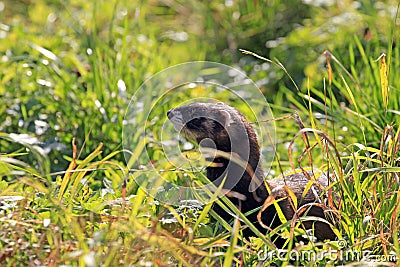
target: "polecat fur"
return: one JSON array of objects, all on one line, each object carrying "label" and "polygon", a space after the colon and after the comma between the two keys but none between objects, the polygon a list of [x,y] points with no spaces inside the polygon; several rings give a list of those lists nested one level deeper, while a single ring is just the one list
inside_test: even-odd
[{"label": "polecat fur", "polygon": [[[298,171],[273,180],[265,180],[263,171],[260,162],[260,148],[257,140],[257,136],[253,128],[241,113],[234,108],[220,102],[216,104],[204,103],[195,103],[175,108],[168,111],[167,116],[174,125],[187,139],[191,139],[204,147],[212,147],[220,151],[227,152],[231,155],[237,155],[249,165],[250,171],[246,170],[226,157],[216,157],[210,160],[214,163],[206,168],[208,179],[219,186],[222,181],[226,177],[223,187],[246,197],[243,201],[235,197],[230,197],[231,201],[239,207],[243,213],[247,212],[262,206],[269,195],[268,186],[276,198],[285,198],[278,203],[287,220],[291,220],[296,212],[291,204],[285,185],[296,195],[299,206],[310,203],[320,203],[321,188],[325,187],[329,184],[326,175],[322,174],[315,180],[319,185],[313,185],[303,197],[302,195],[314,172],[309,171],[308,175]],[[273,229],[281,224],[273,204],[261,212],[261,225],[257,218],[257,211],[246,217],[264,234],[267,230],[263,224]],[[308,221],[303,223],[305,229],[314,229],[314,236],[320,240],[334,239],[335,235],[331,228],[328,224],[319,221],[313,222]],[[314,206],[310,205],[310,209],[306,212],[307,216],[314,216],[326,219],[324,211],[320,206]],[[214,205],[213,209],[223,218],[228,221],[233,217],[218,205]],[[285,240],[278,237],[274,242],[277,247],[282,247]],[[242,234],[247,237],[254,235],[250,228],[245,228]]]}]

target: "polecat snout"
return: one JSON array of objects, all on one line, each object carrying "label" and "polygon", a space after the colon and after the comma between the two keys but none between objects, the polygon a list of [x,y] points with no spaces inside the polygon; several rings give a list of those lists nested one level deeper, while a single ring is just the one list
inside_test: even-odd
[{"label": "polecat snout", "polygon": [[[233,197],[230,198],[233,203],[240,205],[241,211],[245,213],[263,205],[268,196],[267,186],[273,191],[276,198],[285,198],[278,203],[286,219],[291,220],[294,216],[296,211],[288,198],[288,193],[283,189],[285,184],[297,196],[299,207],[305,204],[319,203],[318,207],[311,204],[306,216],[315,216],[326,219],[319,197],[321,191],[319,186],[314,186],[303,196],[309,178],[303,173],[298,171],[278,179],[265,181],[263,172],[260,163],[260,150],[255,131],[239,111],[223,103],[212,104],[206,103],[194,103],[172,109],[167,114],[169,120],[173,123],[175,128],[187,138],[207,147],[209,143],[218,150],[229,153],[233,156],[239,156],[241,160],[247,162],[250,172],[226,157],[216,157],[210,160],[216,163],[207,167],[207,178],[218,186],[226,178],[223,188],[244,195],[246,200],[239,200]],[[329,225],[320,221],[314,222],[307,221],[303,223],[305,229],[314,229],[314,236],[321,240],[334,239],[335,235]],[[273,205],[262,212],[261,217],[262,223],[268,227],[273,228],[281,224]],[[257,220],[257,211],[247,217],[262,233],[267,231]],[[233,217],[218,205],[214,205],[213,209],[223,218],[228,221]],[[328,183],[327,176],[320,174],[317,181],[322,187],[326,187]],[[284,239],[278,238],[274,243],[279,247],[283,247]],[[244,236],[250,236],[255,234],[248,228],[243,231]],[[313,176],[313,172],[309,171],[308,176]]]}]

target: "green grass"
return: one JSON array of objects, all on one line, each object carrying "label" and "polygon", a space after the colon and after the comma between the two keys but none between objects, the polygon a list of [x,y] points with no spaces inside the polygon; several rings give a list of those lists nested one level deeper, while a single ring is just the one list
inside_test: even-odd
[{"label": "green grass", "polygon": [[[269,1],[269,8],[258,8],[255,1],[240,1],[232,4],[168,1],[41,1],[29,3],[5,1],[0,16],[1,55],[0,72],[0,265],[13,266],[49,265],[92,266],[163,266],[168,265],[191,266],[256,266],[273,246],[270,241],[271,233],[264,236],[260,233],[250,240],[241,240],[241,226],[253,227],[227,197],[216,200],[240,216],[243,222],[236,221],[230,225],[211,210],[211,203],[200,207],[197,202],[180,202],[178,206],[161,202],[176,195],[176,186],[148,195],[136,182],[140,181],[157,189],[152,180],[157,171],[164,170],[162,176],[178,185],[198,185],[206,180],[204,173],[195,169],[188,171],[174,170],[164,158],[159,133],[168,107],[199,95],[182,93],[178,98],[153,110],[150,119],[140,112],[136,114],[137,123],[148,124],[153,138],[144,138],[131,130],[135,147],[124,147],[121,137],[126,109],[132,96],[142,83],[152,75],[172,65],[193,60],[213,60],[230,64],[245,71],[260,87],[270,104],[276,119],[276,157],[271,167],[276,175],[299,164],[336,172],[337,178],[331,188],[342,198],[337,204],[337,222],[332,226],[339,240],[323,243],[296,244],[298,251],[319,253],[315,260],[297,262],[296,265],[349,265],[358,263],[359,259],[341,259],[323,252],[335,250],[366,252],[388,259],[391,254],[400,255],[399,235],[400,109],[400,54],[398,30],[390,13],[397,8],[397,3],[389,1],[377,6],[365,1],[350,12],[359,19],[350,26],[340,19],[344,11],[342,6],[319,7],[295,4],[291,1]],[[290,230],[291,220],[274,230],[284,236],[305,234],[300,225]],[[286,265],[289,259],[276,256],[265,260],[265,264]],[[382,52],[386,54],[388,93],[383,83]],[[282,37],[280,46],[265,48],[265,42]],[[211,95],[210,88],[197,88],[197,94]],[[371,40],[363,35],[363,27],[368,27],[373,34]],[[185,31],[188,40],[179,40],[179,33]],[[252,54],[240,53],[239,48],[256,52]],[[147,88],[141,95],[153,94],[152,88]],[[218,98],[229,101],[229,96],[219,93]],[[217,195],[207,191],[209,198],[214,199]],[[272,58],[266,61],[256,54]],[[334,24],[331,29],[325,18]],[[142,156],[146,150],[150,158]]]}]

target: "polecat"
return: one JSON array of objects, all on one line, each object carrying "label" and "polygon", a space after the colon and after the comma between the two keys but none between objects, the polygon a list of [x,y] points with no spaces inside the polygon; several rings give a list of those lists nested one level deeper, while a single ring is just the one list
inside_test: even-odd
[{"label": "polecat", "polygon": [[[207,178],[218,186],[224,181],[223,188],[233,191],[245,196],[245,200],[240,200],[235,197],[230,197],[231,201],[240,207],[243,213],[247,212],[262,206],[269,195],[267,185],[271,189],[276,199],[283,197],[285,199],[280,201],[279,205],[283,213],[289,221],[293,218],[295,211],[288,198],[288,194],[284,188],[284,184],[295,194],[299,203],[298,207],[310,203],[318,203],[321,190],[314,184],[303,197],[302,195],[309,180],[306,174],[299,172],[288,174],[279,179],[265,181],[263,172],[260,163],[260,149],[255,131],[242,114],[232,107],[221,103],[214,104],[204,103],[194,103],[188,105],[175,108],[168,111],[167,116],[177,129],[187,138],[193,140],[203,147],[211,147],[220,151],[227,152],[233,157],[238,155],[240,159],[249,164],[247,170],[241,165],[226,157],[218,156],[210,160],[214,163],[207,167]],[[335,235],[329,225],[320,221],[314,222],[307,221],[302,224],[307,229],[314,229],[314,236],[321,240],[334,239]],[[281,224],[273,204],[261,213],[262,223],[270,228],[274,228]],[[311,206],[306,216],[314,216],[326,219],[323,208],[317,206]],[[246,217],[264,234],[267,230],[257,221],[257,211]],[[228,221],[233,218],[217,204],[212,207],[222,218]],[[323,174],[318,177],[317,181],[322,187],[326,187],[328,183],[327,177]],[[285,242],[281,237],[275,240],[275,246],[282,247]],[[243,232],[244,236],[251,236],[255,234],[247,227]],[[311,170],[308,176],[313,176]],[[254,185],[258,186],[254,192]]]}]

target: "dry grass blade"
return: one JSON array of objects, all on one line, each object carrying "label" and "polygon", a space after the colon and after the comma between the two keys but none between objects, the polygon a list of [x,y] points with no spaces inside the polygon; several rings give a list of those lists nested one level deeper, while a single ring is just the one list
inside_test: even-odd
[{"label": "dry grass blade", "polygon": [[380,79],[381,85],[382,99],[385,110],[387,110],[388,106],[388,90],[389,92],[388,78],[389,68],[387,64],[386,63],[386,56],[384,53],[376,60],[379,61],[380,59]]},{"label": "dry grass blade", "polygon": [[58,200],[61,200],[70,181],[70,178],[72,174],[73,173],[69,171],[73,171],[76,167],[76,163],[77,149],[75,142],[75,138],[73,138],[72,141],[73,152],[72,153],[72,160],[69,165],[66,171],[62,180],[58,195]]}]

